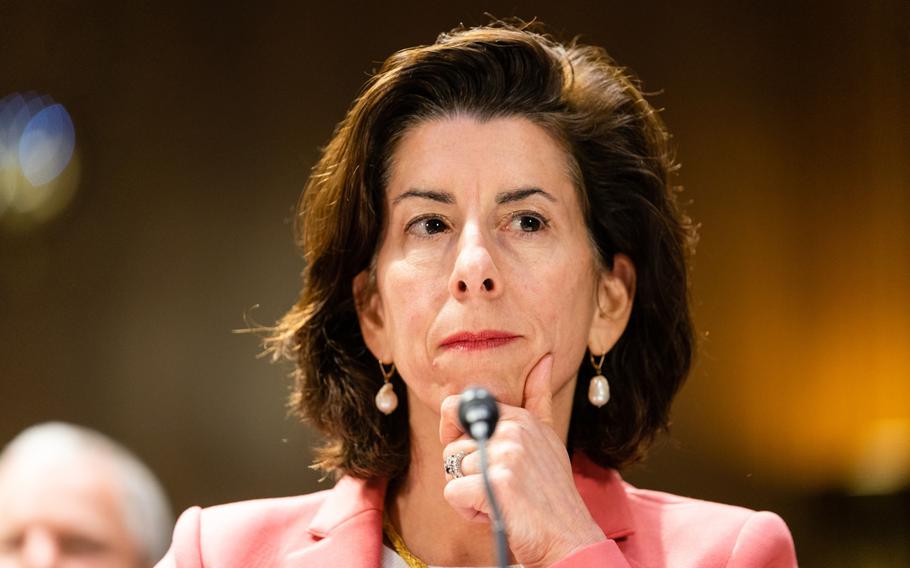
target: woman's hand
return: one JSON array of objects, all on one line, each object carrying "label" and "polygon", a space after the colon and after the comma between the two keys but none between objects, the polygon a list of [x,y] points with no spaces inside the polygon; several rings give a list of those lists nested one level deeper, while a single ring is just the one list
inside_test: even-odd
[{"label": "woman's hand", "polygon": [[[570,461],[564,444],[552,427],[552,397],[551,386],[552,355],[546,355],[531,371],[525,386],[523,408],[499,403],[500,418],[492,438],[487,444],[489,477],[501,511],[510,548],[516,560],[527,568],[547,566],[584,547],[605,540],[605,536],[593,520],[575,486]],[[489,522],[490,509],[480,472],[480,455],[476,451],[476,443],[463,432],[458,419],[458,395],[446,397],[441,406],[440,439],[445,448],[443,458],[461,452],[466,453],[461,466],[464,477],[449,480],[444,491],[445,498],[452,507],[469,520]]]}]

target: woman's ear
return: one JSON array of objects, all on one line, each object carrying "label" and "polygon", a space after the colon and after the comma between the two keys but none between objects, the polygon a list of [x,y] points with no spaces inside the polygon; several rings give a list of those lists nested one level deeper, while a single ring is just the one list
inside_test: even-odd
[{"label": "woman's ear", "polygon": [[636,284],[636,269],[630,258],[624,254],[618,253],[614,255],[612,270],[603,270],[599,276],[595,296],[595,311],[590,330],[588,345],[592,354],[598,355],[608,352],[616,343],[628,324],[632,309]]},{"label": "woman's ear", "polygon": [[361,272],[353,279],[352,290],[362,336],[368,348],[375,357],[384,363],[391,363],[392,359],[385,337],[385,324],[382,309],[382,303],[374,277],[371,277],[370,268]]}]

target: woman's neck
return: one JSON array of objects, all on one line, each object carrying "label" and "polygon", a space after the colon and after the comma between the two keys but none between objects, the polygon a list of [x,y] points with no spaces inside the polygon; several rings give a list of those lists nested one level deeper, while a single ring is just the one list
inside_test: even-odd
[{"label": "woman's neck", "polygon": [[443,466],[443,448],[438,437],[439,414],[430,412],[422,404],[409,405],[411,459],[409,469],[404,477],[390,484],[388,501],[389,513],[410,552],[428,564],[442,566],[491,566],[495,564],[495,553],[489,525],[470,522],[459,515],[445,500],[443,495],[446,482]]},{"label": "woman's neck", "polygon": [[[492,566],[496,564],[496,557],[490,524],[469,521],[456,512],[443,497],[446,480],[443,464],[443,447],[438,436],[440,415],[421,404],[409,404],[411,460],[409,468],[404,477],[390,483],[387,499],[387,511],[411,553],[430,565],[445,566]],[[567,438],[569,417],[571,410],[571,388],[567,397],[553,396],[555,425],[563,440]],[[516,563],[510,553],[510,563]]]}]

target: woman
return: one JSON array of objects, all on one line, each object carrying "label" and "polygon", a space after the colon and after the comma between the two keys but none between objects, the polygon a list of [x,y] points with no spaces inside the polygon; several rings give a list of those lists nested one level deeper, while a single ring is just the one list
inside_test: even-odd
[{"label": "woman", "polygon": [[524,27],[496,24],[441,35],[436,44],[397,52],[371,78],[328,144],[304,191],[299,207],[300,242],[306,261],[300,300],[279,324],[268,342],[274,353],[297,362],[294,406],[327,437],[316,465],[340,478],[333,489],[311,495],[188,510],[178,522],[171,550],[160,566],[489,566],[495,558],[476,445],[460,430],[456,396],[471,383],[485,386],[499,401],[500,421],[489,445],[489,475],[502,510],[511,563],[526,566],[794,566],[795,560],[790,533],[777,515],[639,490],[622,482],[616,470],[641,458],[647,445],[667,424],[671,400],[689,371],[694,341],[687,299],[686,259],[696,238],[691,222],[679,211],[667,179],[672,167],[664,126],[632,82],[599,48],[555,42]]}]

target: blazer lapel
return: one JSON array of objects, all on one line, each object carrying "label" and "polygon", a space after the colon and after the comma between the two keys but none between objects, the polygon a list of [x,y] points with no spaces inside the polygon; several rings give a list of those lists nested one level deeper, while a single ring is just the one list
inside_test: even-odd
[{"label": "blazer lapel", "polygon": [[336,484],[310,523],[307,529],[315,542],[288,554],[287,559],[288,566],[342,566],[354,568],[375,568],[380,565],[382,550],[382,511],[387,484],[385,480],[366,480],[343,477]]},{"label": "blazer lapel", "polygon": [[573,471],[576,487],[593,518],[608,539],[621,539],[634,533],[633,519],[621,477],[616,470],[601,467],[595,464],[582,452],[575,452],[572,461]]}]

